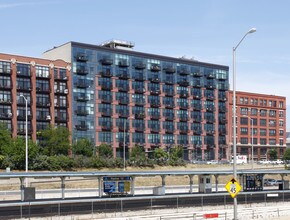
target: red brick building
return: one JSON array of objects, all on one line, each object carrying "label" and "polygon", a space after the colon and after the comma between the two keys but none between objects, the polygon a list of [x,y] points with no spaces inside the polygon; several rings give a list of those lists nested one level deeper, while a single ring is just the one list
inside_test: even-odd
[{"label": "red brick building", "polygon": [[[281,96],[252,93],[236,91],[237,119],[237,154],[246,155],[251,159],[252,140],[253,140],[254,160],[269,159],[268,151],[271,149],[276,149],[278,154],[278,158],[281,158],[286,148],[286,98]],[[233,92],[229,90],[229,110],[228,114],[229,120],[228,119],[229,142],[229,155],[231,155],[233,142],[232,131],[232,122],[233,96]]]},{"label": "red brick building", "polygon": [[71,104],[70,106],[71,94],[71,89],[70,64],[61,60],[52,60],[29,57],[14,55],[0,53],[0,121],[5,123],[11,132],[13,137],[20,136],[25,136],[26,132],[25,128],[26,124],[26,101],[27,99],[28,130],[29,139],[37,141],[37,131],[44,129],[50,124],[57,126],[60,125],[67,127],[71,130],[72,125]]}]

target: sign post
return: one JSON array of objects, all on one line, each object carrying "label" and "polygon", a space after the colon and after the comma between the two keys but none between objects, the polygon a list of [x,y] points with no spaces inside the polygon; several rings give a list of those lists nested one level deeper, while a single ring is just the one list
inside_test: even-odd
[{"label": "sign post", "polygon": [[226,185],[225,187],[233,199],[234,198],[235,198],[238,193],[240,192],[241,188],[241,186],[235,178],[232,178]]}]

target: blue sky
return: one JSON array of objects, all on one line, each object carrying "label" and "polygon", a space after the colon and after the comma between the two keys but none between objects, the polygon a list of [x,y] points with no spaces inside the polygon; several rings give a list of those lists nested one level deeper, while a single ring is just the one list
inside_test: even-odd
[{"label": "blue sky", "polygon": [[[232,0],[132,0],[0,0],[1,39],[0,44],[0,52],[39,57],[46,50],[69,41],[75,41],[94,44],[99,44],[109,39],[118,39],[131,41],[135,42],[135,50],[150,53],[179,57],[184,55],[201,61],[228,65],[232,76],[232,49],[252,26],[257,28],[257,32],[248,36],[237,50],[237,90],[268,94],[285,96],[290,99],[289,87],[290,77],[289,71],[290,67],[290,15],[289,11],[290,1],[286,0],[275,1],[269,0],[246,0],[240,1]],[[287,130],[290,130],[290,123],[287,123]]]}]

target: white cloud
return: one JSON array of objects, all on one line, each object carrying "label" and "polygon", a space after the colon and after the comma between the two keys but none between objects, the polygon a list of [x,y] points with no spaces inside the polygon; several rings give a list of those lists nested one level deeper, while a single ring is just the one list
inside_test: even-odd
[{"label": "white cloud", "polygon": [[49,1],[45,2],[30,2],[14,3],[0,3],[0,9],[12,8],[24,6],[32,6],[46,4],[53,4],[58,2],[55,1]]}]

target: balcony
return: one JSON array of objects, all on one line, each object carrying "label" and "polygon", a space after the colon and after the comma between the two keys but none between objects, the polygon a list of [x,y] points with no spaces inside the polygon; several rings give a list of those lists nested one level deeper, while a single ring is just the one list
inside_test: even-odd
[{"label": "balcony", "polygon": [[12,118],[12,113],[11,112],[7,113],[8,112],[3,112],[1,113],[0,114],[0,119],[8,119]]},{"label": "balcony", "polygon": [[80,116],[84,116],[89,115],[89,112],[86,110],[78,109],[80,110],[77,110],[75,111],[76,115]]},{"label": "balcony", "polygon": [[4,68],[4,70],[3,68],[1,73],[0,71],[1,74],[6,75],[11,75],[12,71],[13,70],[9,69]]},{"label": "balcony", "polygon": [[101,60],[100,58],[100,63],[103,65],[112,65],[113,64],[113,60],[109,58],[102,58]]},{"label": "balcony", "polygon": [[17,72],[17,77],[21,77],[30,78],[31,76],[31,75],[30,71],[23,71],[23,72],[19,70]]},{"label": "balcony", "polygon": [[223,102],[227,101],[227,100],[226,96],[219,96],[218,99],[219,101],[223,101]]},{"label": "balcony", "polygon": [[12,103],[11,99],[0,99],[0,104],[4,104],[9,105]]},{"label": "balcony", "polygon": [[161,69],[162,68],[158,65],[151,65],[150,70],[153,72],[159,72]]},{"label": "balcony", "polygon": [[166,66],[168,67],[163,68],[164,71],[169,74],[172,74],[176,72],[176,69],[175,68],[171,66]]},{"label": "balcony", "polygon": [[119,88],[118,86],[118,91],[124,92],[128,92],[129,90],[129,86],[120,86]]},{"label": "balcony", "polygon": [[130,104],[129,103],[129,99],[122,99],[118,100],[119,102],[119,104],[126,105]]},{"label": "balcony", "polygon": [[108,91],[112,90],[113,86],[110,84],[102,84],[100,85],[102,90],[104,90]]},{"label": "balcony", "polygon": [[135,93],[142,94],[146,92],[145,88],[140,87],[136,87],[134,90],[135,90]]},{"label": "balcony", "polygon": [[226,129],[219,129],[219,134],[222,135],[226,135]]},{"label": "balcony", "polygon": [[159,133],[160,131],[160,129],[158,128],[151,128],[150,131],[150,133]]},{"label": "balcony", "polygon": [[83,68],[77,68],[76,70],[76,74],[81,75],[87,75],[89,73],[88,70],[89,69]]},{"label": "balcony", "polygon": [[155,78],[151,78],[150,81],[153,83],[159,83],[160,81],[160,79],[156,77]]},{"label": "balcony", "polygon": [[219,90],[225,91],[228,90],[229,86],[228,88],[228,85],[220,85],[219,88]]},{"label": "balcony", "polygon": [[37,107],[50,107],[50,102],[41,102],[37,101],[36,104]]},{"label": "balcony", "polygon": [[108,77],[109,78],[113,76],[113,74],[109,71],[101,71],[99,72],[102,77]]},{"label": "balcony", "polygon": [[165,120],[170,121],[172,121],[176,118],[174,116],[170,115],[165,115],[164,118],[165,116]]},{"label": "balcony", "polygon": [[208,84],[207,84],[204,86],[208,89],[216,89],[216,85],[212,83]]},{"label": "balcony", "polygon": [[112,125],[101,125],[102,132],[103,131],[111,131],[112,129]]},{"label": "balcony", "polygon": [[160,103],[150,103],[150,106],[153,107],[157,108],[161,106]]},{"label": "balcony", "polygon": [[143,63],[135,63],[134,65],[135,69],[140,70],[147,68],[145,67],[147,66]]},{"label": "balcony", "polygon": [[88,88],[90,86],[89,83],[82,81],[77,81],[76,84],[77,87],[80,88]]},{"label": "balcony", "polygon": [[206,106],[206,111],[210,112],[214,112],[215,111],[215,107],[213,106],[208,106],[207,108]]},{"label": "balcony", "polygon": [[189,86],[189,82],[185,80],[181,80],[183,81],[179,81],[178,84],[182,86],[187,86],[185,87]]},{"label": "balcony", "polygon": [[189,96],[188,92],[182,92],[179,94],[181,98],[187,98]]},{"label": "balcony", "polygon": [[103,117],[111,117],[112,116],[112,112],[110,111],[102,110],[101,115]]},{"label": "balcony", "polygon": [[193,129],[193,134],[199,135],[203,133],[202,132],[201,129],[197,129],[193,128],[192,131]]},{"label": "balcony", "polygon": [[89,101],[90,99],[88,97],[84,96],[77,96],[76,99],[76,101],[83,102]]},{"label": "balcony", "polygon": [[179,108],[185,110],[189,108],[189,106],[187,105],[179,105]]},{"label": "balcony", "polygon": [[204,75],[200,72],[194,72],[193,75],[195,77],[200,77]]},{"label": "balcony", "polygon": [[136,100],[135,103],[136,106],[144,106],[145,104],[145,102],[140,100]]},{"label": "balcony", "polygon": [[142,75],[135,75],[134,77],[136,82],[137,81],[141,81],[141,82],[145,81],[145,77]]},{"label": "balcony", "polygon": [[157,95],[161,94],[161,91],[159,90],[151,90],[150,93],[150,95]]},{"label": "balcony", "polygon": [[174,133],[174,129],[172,128],[165,128],[165,133],[168,134],[173,134]]},{"label": "balcony", "polygon": [[165,84],[168,85],[174,85],[174,80],[165,80]]},{"label": "balcony", "polygon": [[206,133],[208,135],[214,135],[215,133],[215,131],[213,130],[207,130]]},{"label": "balcony", "polygon": [[181,117],[183,116],[179,117],[179,121],[182,122],[187,122],[189,118],[187,116],[185,117]]},{"label": "balcony", "polygon": [[182,75],[189,75],[189,73],[190,73],[188,69],[182,68],[181,70],[180,68],[179,74]]},{"label": "balcony", "polygon": [[170,104],[165,104],[165,108],[170,109],[176,108],[175,107],[175,105],[173,104],[168,103]]},{"label": "balcony", "polygon": [[[12,85],[10,84],[0,83],[0,89],[6,90],[10,90],[12,87]],[[26,90],[27,90],[27,86],[26,88],[22,88]]]},{"label": "balcony", "polygon": [[129,79],[130,78],[129,74],[125,73],[120,74],[118,75],[119,79]]},{"label": "balcony", "polygon": [[77,54],[76,59],[78,62],[87,62],[88,60],[88,56],[87,56],[84,54]]},{"label": "balcony", "polygon": [[215,100],[215,96],[213,95],[207,95],[205,96],[207,100]]},{"label": "balcony", "polygon": [[135,128],[135,132],[144,132],[145,130],[145,128],[140,126],[136,127]]},{"label": "balcony", "polygon": [[88,130],[88,126],[86,125],[75,125],[76,130],[83,131],[87,131]]},{"label": "balcony", "polygon": [[159,115],[151,115],[150,118],[152,120],[158,120],[162,117]]},{"label": "balcony", "polygon": [[201,82],[199,81],[195,81],[192,86],[195,88],[201,88],[202,86]]},{"label": "balcony", "polygon": [[127,112],[119,112],[118,114],[119,118],[128,118],[129,117],[129,113]]},{"label": "balcony", "polygon": [[111,103],[112,102],[112,98],[107,96],[103,96],[105,97],[100,97],[101,102],[104,103]]},{"label": "balcony", "polygon": [[199,93],[193,93],[192,95],[194,99],[201,99],[201,94]]},{"label": "balcony", "polygon": [[145,113],[136,113],[135,116],[136,119],[144,119],[145,117]]},{"label": "balcony", "polygon": [[183,128],[179,130],[180,134],[186,134],[190,131],[186,128]]},{"label": "balcony", "polygon": [[206,76],[206,78],[210,79],[214,79],[215,78],[215,74],[213,73],[208,73]]},{"label": "balcony", "polygon": [[130,66],[129,61],[125,60],[121,60],[118,62],[118,66],[123,67],[129,67]]}]

